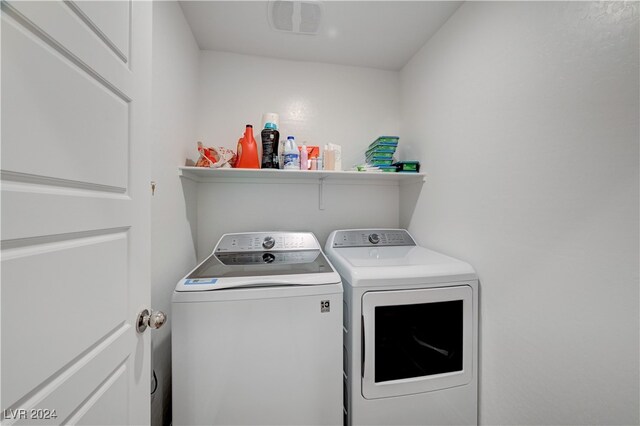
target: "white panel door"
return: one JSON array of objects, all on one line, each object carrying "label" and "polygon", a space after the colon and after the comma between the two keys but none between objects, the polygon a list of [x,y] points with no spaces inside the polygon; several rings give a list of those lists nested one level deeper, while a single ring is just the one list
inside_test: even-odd
[{"label": "white panel door", "polygon": [[151,32],[151,4],[146,2],[106,1],[93,4],[68,1],[27,2],[3,0],[1,36],[1,215],[1,308],[0,327],[1,375],[0,398],[3,424],[141,424],[149,423],[150,359],[150,332],[138,334],[135,325],[137,313],[149,305],[149,164],[148,147]]}]

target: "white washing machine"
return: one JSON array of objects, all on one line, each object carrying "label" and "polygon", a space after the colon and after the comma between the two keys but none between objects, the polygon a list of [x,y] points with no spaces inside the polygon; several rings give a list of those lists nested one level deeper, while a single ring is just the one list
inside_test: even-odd
[{"label": "white washing machine", "polygon": [[342,278],[344,285],[344,307],[345,425],[477,425],[478,341],[478,283],[475,271],[469,264],[418,246],[407,230],[397,229],[335,230],[329,237],[325,247],[325,252]]},{"label": "white washing machine", "polygon": [[172,355],[173,425],[302,425],[337,425],[343,423],[342,376],[342,312],[343,290],[340,278],[325,257],[313,233],[260,232],[223,235],[212,254],[177,284],[172,301]]}]

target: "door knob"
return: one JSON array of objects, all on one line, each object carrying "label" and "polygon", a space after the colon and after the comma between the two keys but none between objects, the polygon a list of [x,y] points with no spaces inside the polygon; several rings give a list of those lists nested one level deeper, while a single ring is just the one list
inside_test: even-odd
[{"label": "door knob", "polygon": [[139,313],[136,321],[137,331],[140,333],[142,333],[149,327],[153,329],[158,329],[164,325],[166,321],[166,314],[161,311],[150,311],[147,309],[145,309]]}]

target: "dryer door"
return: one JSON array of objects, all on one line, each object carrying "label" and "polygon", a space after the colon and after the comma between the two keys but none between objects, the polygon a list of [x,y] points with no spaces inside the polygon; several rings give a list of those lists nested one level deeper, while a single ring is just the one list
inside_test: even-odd
[{"label": "dryer door", "polygon": [[363,326],[363,362],[362,393],[365,399],[383,398],[431,391],[463,385],[472,381],[473,341],[473,292],[469,285],[397,291],[378,291],[365,293],[362,298]]}]

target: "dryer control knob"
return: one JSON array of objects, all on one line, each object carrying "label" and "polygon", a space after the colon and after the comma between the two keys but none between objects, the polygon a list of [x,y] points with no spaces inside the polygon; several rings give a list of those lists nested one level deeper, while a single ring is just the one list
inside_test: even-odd
[{"label": "dryer control knob", "polygon": [[369,235],[368,240],[373,244],[378,244],[380,240],[378,234],[377,234],[374,233]]},{"label": "dryer control knob", "polygon": [[273,237],[269,236],[268,236],[266,237],[265,237],[262,244],[263,248],[268,249],[269,249],[273,248],[275,244],[275,240]]}]

